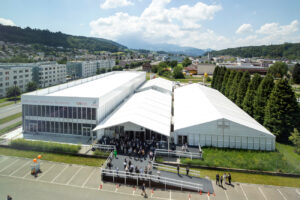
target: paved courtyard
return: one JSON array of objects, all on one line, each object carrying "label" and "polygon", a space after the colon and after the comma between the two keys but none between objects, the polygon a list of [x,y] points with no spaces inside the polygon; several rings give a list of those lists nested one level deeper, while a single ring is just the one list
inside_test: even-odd
[{"label": "paved courtyard", "polygon": [[[32,159],[4,156],[0,156],[0,199],[5,199],[7,194],[10,194],[14,199],[33,200],[46,199],[44,200],[59,199],[71,199],[75,200],[84,199],[108,199],[112,200],[116,199],[141,199],[141,192],[139,188],[128,187],[123,185],[116,186],[115,184],[109,183],[103,184],[100,179],[100,168],[77,165],[73,165],[44,161],[41,162],[41,168],[43,172],[35,178],[30,173],[30,166],[32,163]],[[226,191],[213,183],[215,194],[204,194],[175,191],[156,190],[151,188],[147,188],[148,197],[155,199],[174,199],[178,200],[185,199],[197,199],[218,200],[220,199],[229,200],[300,200],[300,188],[295,188],[281,187],[234,183],[234,187],[226,186]],[[103,187],[100,189],[101,183]]]}]

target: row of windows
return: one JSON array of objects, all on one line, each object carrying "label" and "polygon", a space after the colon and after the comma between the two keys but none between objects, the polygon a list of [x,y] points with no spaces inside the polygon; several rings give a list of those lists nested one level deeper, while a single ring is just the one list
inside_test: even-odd
[{"label": "row of windows", "polygon": [[29,132],[54,133],[70,134],[77,135],[90,136],[91,131],[95,128],[95,125],[93,124],[72,123],[61,122],[45,121],[27,120],[26,119],[23,127],[25,131],[25,132]]},{"label": "row of windows", "polygon": [[[6,71],[5,74],[5,75],[9,75],[10,73],[10,71]],[[18,73],[18,71],[13,71],[14,74]],[[23,73],[23,70],[20,70],[19,73]],[[25,73],[29,72],[29,70],[25,70]],[[0,75],[3,75],[3,72],[0,72]]]},{"label": "row of windows", "polygon": [[77,107],[72,107],[54,106],[34,105],[23,105],[23,111],[25,116],[30,116],[51,117],[59,118],[76,119],[96,120],[96,110],[95,108]]}]

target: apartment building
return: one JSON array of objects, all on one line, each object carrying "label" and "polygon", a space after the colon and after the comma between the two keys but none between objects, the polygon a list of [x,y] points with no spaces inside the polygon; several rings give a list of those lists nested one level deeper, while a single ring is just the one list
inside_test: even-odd
[{"label": "apartment building", "polygon": [[26,91],[26,84],[32,80],[32,64],[0,64],[0,97],[5,97],[7,91],[9,87],[15,86],[19,87],[22,92]]}]

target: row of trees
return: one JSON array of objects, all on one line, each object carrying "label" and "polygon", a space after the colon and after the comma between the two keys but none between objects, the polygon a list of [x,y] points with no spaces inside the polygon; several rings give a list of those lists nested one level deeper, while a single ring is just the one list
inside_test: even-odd
[{"label": "row of trees", "polygon": [[[182,66],[177,64],[178,65],[174,66],[170,64],[172,63],[174,64],[175,62],[171,61],[172,62],[167,61],[162,61],[164,62],[161,62],[157,65],[152,66],[151,70],[152,71],[150,72],[157,73],[161,76],[163,76],[169,78],[181,79],[185,78],[183,72],[182,73],[183,68]],[[176,62],[177,63],[177,60]]]},{"label": "row of trees", "polygon": [[248,71],[244,72],[226,69],[225,67],[219,67],[217,66],[213,74],[212,87],[220,91],[227,97],[260,123],[262,124],[278,137],[276,141],[287,142],[291,132],[296,128],[299,130],[300,124],[300,108],[296,100],[295,94],[286,78],[280,78],[275,81],[274,76],[269,72],[264,78],[257,74],[254,74],[252,79]]},{"label": "row of trees", "polygon": [[[21,93],[21,91],[19,87],[17,86],[13,86],[9,88],[8,89],[6,93],[6,96],[9,98],[16,97],[14,96],[19,96]],[[33,82],[28,82],[26,85],[26,92],[30,92],[38,89],[38,85],[35,82],[31,81]]]}]

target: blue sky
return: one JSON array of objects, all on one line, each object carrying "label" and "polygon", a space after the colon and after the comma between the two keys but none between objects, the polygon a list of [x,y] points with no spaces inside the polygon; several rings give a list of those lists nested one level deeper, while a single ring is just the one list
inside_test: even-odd
[{"label": "blue sky", "polygon": [[251,45],[274,44],[286,42],[300,42],[300,33],[299,29],[300,17],[299,13],[300,7],[300,0],[253,0],[249,1],[243,0],[141,0],[38,0],[1,0],[0,7],[0,23],[4,24],[44,29],[48,29],[52,31],[60,31],[68,34],[89,36],[105,38],[123,42],[136,40],[151,43],[165,43],[202,48],[206,48],[221,49],[231,47]]}]

